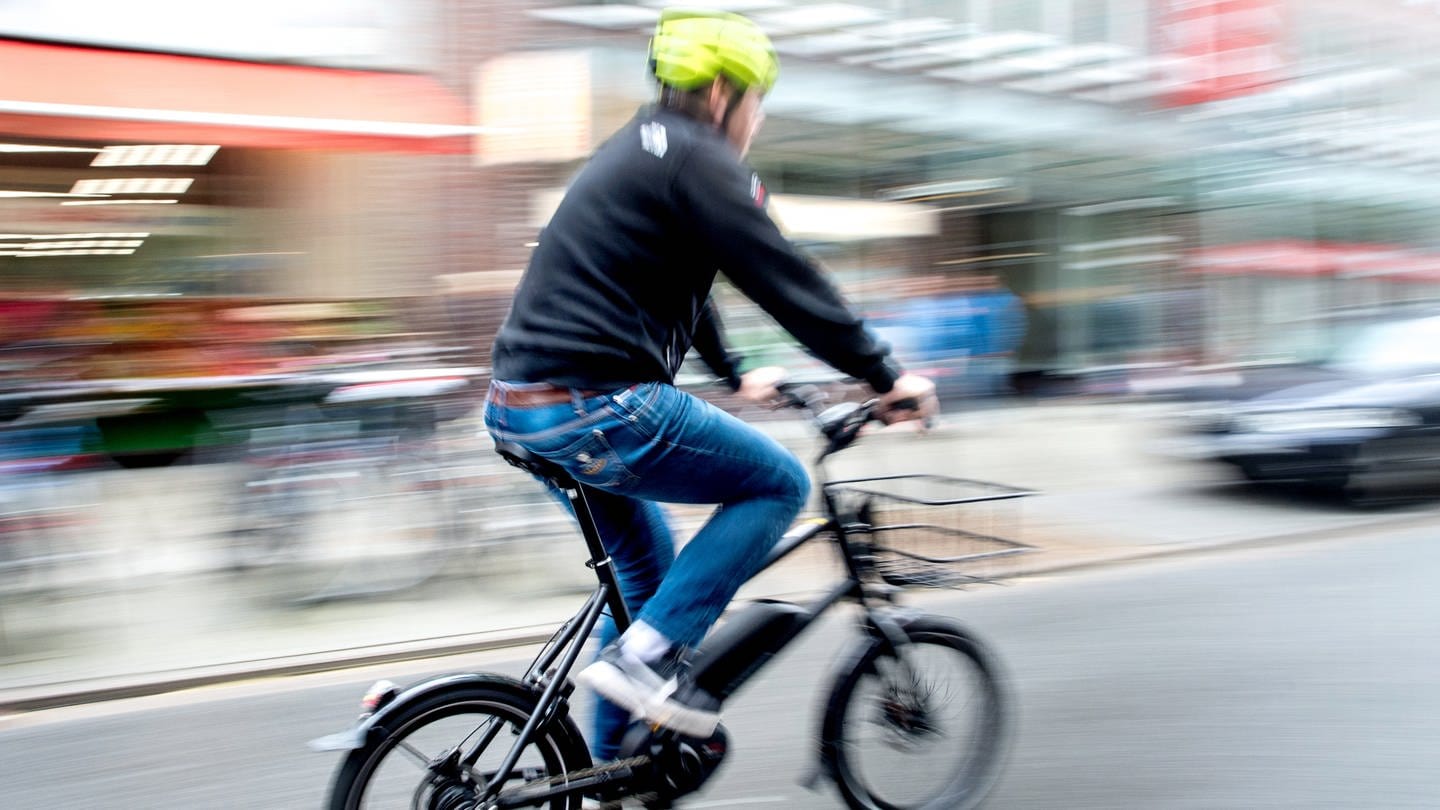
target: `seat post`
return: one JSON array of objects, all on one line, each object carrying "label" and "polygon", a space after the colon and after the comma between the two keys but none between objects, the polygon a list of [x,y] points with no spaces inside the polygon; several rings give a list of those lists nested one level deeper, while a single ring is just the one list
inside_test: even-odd
[{"label": "seat post", "polygon": [[622,633],[629,627],[631,619],[614,570],[613,560],[605,549],[584,491],[585,487],[571,480],[556,483],[567,496],[579,524],[590,554],[590,559],[587,566],[594,570],[601,584],[606,587],[606,600],[618,631]]},{"label": "seat post", "polygon": [[605,589],[604,598],[619,631],[624,632],[630,625],[631,617],[625,604],[611,558],[606,550],[584,491],[586,487],[571,476],[563,467],[511,442],[496,441],[496,450],[508,463],[533,475],[564,493],[579,524],[590,554],[587,566],[594,570],[600,583]]}]

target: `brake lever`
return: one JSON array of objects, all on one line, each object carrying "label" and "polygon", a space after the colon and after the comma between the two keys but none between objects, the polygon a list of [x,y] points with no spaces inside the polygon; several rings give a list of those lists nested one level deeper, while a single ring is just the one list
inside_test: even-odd
[{"label": "brake lever", "polygon": [[828,395],[816,385],[801,383],[781,382],[776,385],[777,396],[773,408],[777,410],[783,408],[790,408],[800,410],[807,410],[817,415],[828,401]]}]

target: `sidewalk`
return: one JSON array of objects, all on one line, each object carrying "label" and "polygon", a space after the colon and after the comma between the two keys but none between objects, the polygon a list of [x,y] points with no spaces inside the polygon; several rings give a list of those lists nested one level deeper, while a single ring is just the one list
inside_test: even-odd
[{"label": "sidewalk", "polygon": [[[0,603],[0,712],[85,702],[258,676],[287,674],[539,641],[575,610],[591,584],[579,539],[513,543],[469,567],[392,596],[303,607],[266,604],[264,585],[201,565],[223,470],[198,467],[123,472],[98,483],[96,525],[104,527],[118,553],[95,564],[123,565],[124,573],[105,587],[62,588],[48,597]],[[1436,510],[1427,506],[1363,512],[1227,486],[1222,472],[1157,458],[1148,449],[1164,432],[1169,405],[1071,402],[1018,405],[949,417],[930,435],[891,430],[868,438],[833,462],[833,478],[926,472],[996,481],[1042,493],[995,507],[1002,534],[1036,547],[1036,551],[995,562],[984,573],[1001,578],[1032,575],[1141,557],[1352,530],[1365,525],[1433,521]],[[828,549],[817,543],[749,583],[741,597],[803,594],[827,584],[836,569]],[[808,459],[812,443],[805,422],[769,422],[762,426]],[[704,518],[692,509],[676,514],[683,529]]]}]

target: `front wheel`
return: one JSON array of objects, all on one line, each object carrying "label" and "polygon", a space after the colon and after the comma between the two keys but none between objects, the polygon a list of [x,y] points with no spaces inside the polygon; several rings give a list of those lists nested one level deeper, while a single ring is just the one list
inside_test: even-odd
[{"label": "front wheel", "polygon": [[848,807],[865,810],[957,809],[976,807],[994,782],[1003,759],[1007,716],[1005,696],[995,667],[986,652],[955,623],[927,616],[903,627],[908,642],[897,649],[878,637],[862,650],[852,666],[840,674],[829,697],[822,728],[823,756]]},{"label": "front wheel", "polygon": [[[473,685],[425,697],[385,718],[382,731],[372,736],[365,746],[349,753],[335,777],[328,806],[332,810],[391,810],[399,807],[420,810],[478,810],[478,792],[494,775],[535,707],[534,697],[513,682],[495,678],[496,683]],[[591,764],[582,736],[567,717],[559,717],[538,728],[503,788],[507,790],[546,781]],[[548,801],[548,810],[579,810],[581,796],[558,796]]]}]

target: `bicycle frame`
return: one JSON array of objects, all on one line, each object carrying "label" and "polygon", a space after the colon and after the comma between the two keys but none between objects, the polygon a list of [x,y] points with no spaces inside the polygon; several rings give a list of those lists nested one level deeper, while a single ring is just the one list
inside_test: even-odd
[{"label": "bicycle frame", "polygon": [[[823,434],[830,442],[814,461],[826,516],[802,521],[781,537],[756,572],[771,568],[820,533],[831,534],[845,565],[843,578],[815,600],[805,605],[776,600],[758,600],[739,610],[700,645],[690,666],[694,683],[720,703],[735,693],[773,657],[839,601],[854,601],[864,610],[860,629],[895,649],[901,648],[911,614],[876,610],[874,598],[892,606],[899,587],[866,583],[870,563],[853,543],[837,503],[825,487],[824,460],[853,442],[874,413],[874,402],[832,415],[816,415]],[[569,676],[600,616],[608,609],[622,633],[632,621],[586,497],[586,489],[557,468],[517,447],[496,446],[511,463],[551,482],[567,495],[583,534],[598,583],[580,610],[556,632],[530,665],[521,681],[524,688],[539,692],[535,705],[495,772],[475,775],[486,783],[476,791],[477,807],[502,808],[540,805],[555,798],[595,792],[596,787],[630,796],[654,774],[652,755],[643,753],[598,767],[583,766],[505,793],[503,789],[538,729],[568,710],[568,699],[574,688]],[[459,675],[435,679],[399,693],[389,685],[356,727],[311,743],[322,751],[362,748],[374,733],[385,733],[387,719],[409,703],[478,679],[480,675]],[[471,768],[499,732],[499,725],[484,730],[469,751],[451,750],[443,761]],[[687,741],[671,732],[656,730],[650,739],[662,747]],[[791,405],[817,410],[811,404],[792,396]]]},{"label": "bicycle frame", "polygon": [[[483,801],[495,797],[513,770],[536,728],[550,716],[562,690],[566,697],[573,688],[568,677],[584,645],[605,608],[609,608],[618,630],[622,632],[630,626],[630,616],[613,569],[613,562],[605,550],[582,486],[572,481],[553,480],[567,496],[580,525],[590,556],[586,565],[596,572],[599,583],[580,611],[566,623],[530,666],[524,679],[527,684],[544,686],[536,710],[528,719],[499,768],[480,794]],[[473,765],[498,729],[494,728],[460,760],[467,766]],[[563,654],[559,667],[552,671],[550,666]]]},{"label": "bicycle frame", "polygon": [[[865,582],[865,567],[845,529],[834,500],[825,487],[824,459],[853,441],[863,419],[844,438],[831,437],[831,444],[814,460],[826,517],[804,520],[782,536],[756,572],[767,570],[820,534],[831,533],[845,566],[845,577],[817,599],[805,605],[776,600],[758,600],[745,607],[708,637],[697,651],[690,668],[695,683],[720,702],[732,696],[774,656],[840,601],[853,600],[864,610],[863,628],[888,640],[893,649],[902,645],[904,621],[891,619],[873,609]],[[586,487],[567,478],[545,476],[568,497],[591,555],[587,565],[596,572],[599,583],[579,612],[565,623],[528,668],[523,682],[543,690],[536,707],[479,796],[482,806],[491,801],[495,807],[529,806],[556,797],[578,793],[626,777],[628,773],[595,774],[591,768],[585,776],[545,790],[526,789],[509,798],[500,793],[536,729],[557,711],[573,689],[568,677],[583,646],[605,608],[609,608],[619,631],[624,632],[631,620],[585,495]],[[460,761],[471,766],[493,738],[493,728]],[[878,595],[890,605],[898,588],[879,586]]]}]

